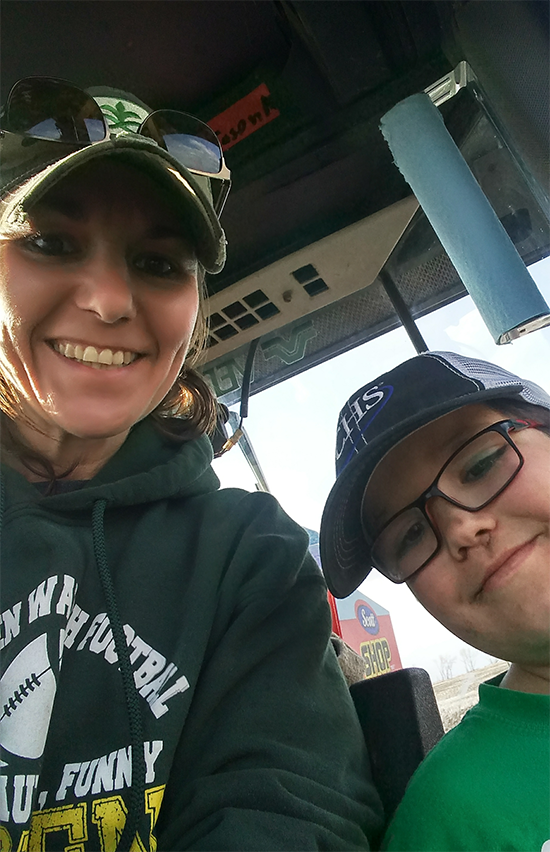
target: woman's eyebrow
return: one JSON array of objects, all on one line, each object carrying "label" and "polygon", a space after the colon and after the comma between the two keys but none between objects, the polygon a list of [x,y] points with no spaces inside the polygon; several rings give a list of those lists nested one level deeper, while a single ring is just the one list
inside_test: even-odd
[{"label": "woman's eyebrow", "polygon": [[154,239],[176,239],[188,245],[189,240],[180,228],[166,224],[156,224],[147,230],[147,237]]},{"label": "woman's eyebrow", "polygon": [[184,252],[194,261],[196,261],[196,251],[191,241],[185,232],[180,227],[167,224],[158,224],[153,226],[145,232],[145,238],[154,241],[159,241],[168,240],[175,241]]},{"label": "woman's eyebrow", "polygon": [[46,198],[40,200],[28,211],[31,216],[35,210],[58,213],[69,219],[75,219],[80,221],[85,218],[85,212],[83,204],[78,199],[65,196],[50,195]]},{"label": "woman's eyebrow", "polygon": [[[84,221],[86,217],[86,210],[84,204],[78,199],[65,196],[58,196],[52,195],[37,202],[28,212],[31,217],[34,212],[43,213],[57,213],[71,220]],[[146,237],[157,240],[168,239],[174,239],[191,250],[191,244],[187,236],[179,226],[165,223],[152,225],[146,232]]]}]

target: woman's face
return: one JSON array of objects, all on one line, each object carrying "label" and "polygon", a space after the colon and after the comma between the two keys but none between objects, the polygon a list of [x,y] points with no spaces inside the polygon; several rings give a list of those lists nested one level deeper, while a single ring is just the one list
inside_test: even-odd
[{"label": "woman's face", "polygon": [[197,317],[199,301],[195,255],[181,219],[150,177],[126,165],[100,161],[74,173],[49,192],[29,213],[29,234],[0,243],[0,356],[2,367],[17,387],[27,415],[41,431],[58,440],[68,435],[84,439],[124,436],[132,425],[150,413],[162,400],[175,381],[184,362]]}]

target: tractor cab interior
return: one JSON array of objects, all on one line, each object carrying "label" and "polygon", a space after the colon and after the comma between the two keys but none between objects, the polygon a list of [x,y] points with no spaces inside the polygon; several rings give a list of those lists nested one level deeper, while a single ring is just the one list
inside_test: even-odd
[{"label": "tractor cab interior", "polygon": [[[414,320],[462,297],[466,291],[458,273],[392,157],[379,128],[382,117],[401,100],[424,91],[440,111],[448,129],[526,266],[550,254],[548,207],[548,4],[534,0],[361,0],[357,2],[284,0],[184,0],[31,0],[4,0],[2,7],[1,100],[19,78],[35,75],[58,77],[82,87],[107,85],[137,93],[150,107],[182,110],[200,117],[218,134],[232,175],[232,187],[221,218],[229,246],[227,265],[219,275],[208,277],[210,333],[202,370],[226,407],[247,397],[403,325],[417,352],[427,348]],[[433,726],[427,736],[414,721],[404,736],[421,744],[409,773],[441,733],[431,707],[396,695],[381,677],[376,702],[389,701],[410,719],[432,718]],[[404,688],[411,695],[426,688],[415,681]],[[245,367],[253,343],[254,370]],[[372,730],[376,720],[364,717],[364,728]],[[388,808],[395,807],[395,794],[390,788]]]}]

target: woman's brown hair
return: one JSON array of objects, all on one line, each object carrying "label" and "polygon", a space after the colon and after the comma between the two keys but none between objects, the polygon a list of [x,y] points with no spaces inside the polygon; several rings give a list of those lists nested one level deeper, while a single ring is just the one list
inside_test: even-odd
[{"label": "woman's brown hair", "polygon": [[210,434],[215,430],[218,406],[214,395],[206,381],[194,367],[205,350],[208,333],[207,323],[203,307],[207,297],[204,270],[199,266],[198,276],[199,296],[199,310],[188,354],[182,370],[174,385],[159,406],[150,415],[163,435],[182,441],[190,440],[205,433]]}]

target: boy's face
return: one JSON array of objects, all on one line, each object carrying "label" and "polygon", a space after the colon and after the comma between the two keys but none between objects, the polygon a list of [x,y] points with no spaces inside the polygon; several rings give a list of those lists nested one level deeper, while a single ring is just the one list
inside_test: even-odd
[{"label": "boy's face", "polygon": [[[550,638],[550,437],[537,429],[528,428],[510,434],[524,458],[524,465],[508,487],[483,509],[472,513],[459,508],[440,497],[430,498],[425,507],[442,538],[440,551],[425,567],[410,578],[408,585],[425,608],[453,633],[480,650],[508,661],[535,666],[548,665]],[[507,417],[482,405],[470,405],[444,416],[415,432],[391,450],[378,466],[370,480],[364,504],[367,516],[375,512],[381,524],[420,495],[434,479],[451,454],[477,432]]]}]

